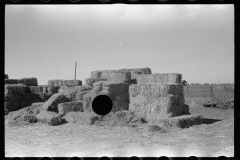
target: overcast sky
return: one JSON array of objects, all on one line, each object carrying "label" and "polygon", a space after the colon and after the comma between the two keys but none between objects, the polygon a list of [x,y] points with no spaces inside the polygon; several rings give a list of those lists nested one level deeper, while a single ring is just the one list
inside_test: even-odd
[{"label": "overcast sky", "polygon": [[150,67],[153,73],[181,73],[184,79],[189,83],[217,83],[219,78],[220,83],[234,83],[234,5],[133,5],[115,4],[113,5],[6,5],[5,12],[5,72],[12,79],[16,79],[24,77],[37,77],[39,85],[45,85],[51,79],[74,79],[74,72],[75,62],[77,62],[77,79],[82,80],[85,84],[85,79],[90,77],[90,72],[96,70]]}]

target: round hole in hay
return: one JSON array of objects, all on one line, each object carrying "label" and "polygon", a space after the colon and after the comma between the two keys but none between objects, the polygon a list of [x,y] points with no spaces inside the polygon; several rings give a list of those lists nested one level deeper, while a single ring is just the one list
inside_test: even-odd
[{"label": "round hole in hay", "polygon": [[105,95],[99,95],[95,97],[92,102],[92,108],[95,113],[99,115],[106,115],[111,112],[113,104],[112,100],[109,96]]}]

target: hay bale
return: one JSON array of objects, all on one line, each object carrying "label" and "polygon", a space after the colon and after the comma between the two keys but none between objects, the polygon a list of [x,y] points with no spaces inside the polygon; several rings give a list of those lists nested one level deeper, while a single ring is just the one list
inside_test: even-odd
[{"label": "hay bale", "polygon": [[135,113],[139,113],[139,114],[147,119],[150,118],[155,118],[155,115],[159,117],[170,117],[182,115],[183,111],[184,99],[183,94],[165,94],[167,95],[162,95],[158,97],[154,97],[148,96],[150,97],[140,95],[133,97],[130,96],[130,101],[129,110],[134,112]]},{"label": "hay bale", "polygon": [[5,74],[5,79],[9,79],[9,78],[8,74]]},{"label": "hay bale", "polygon": [[93,87],[93,83],[100,81],[107,81],[107,79],[105,78],[86,78],[85,82],[85,86],[92,87]]},{"label": "hay bale", "polygon": [[42,93],[46,93],[47,91],[48,85],[40,85],[38,86],[27,86],[26,88],[26,92],[29,93],[38,93],[36,94]]},{"label": "hay bale", "polygon": [[59,86],[59,81],[61,80],[48,80],[48,85],[51,86]]},{"label": "hay bale", "polygon": [[20,109],[24,108],[28,106],[28,103],[25,101],[20,101],[19,104],[19,109]]},{"label": "hay bale", "polygon": [[22,100],[22,96],[20,95],[16,95],[11,94],[7,95],[4,95],[4,98],[5,102],[14,102],[21,101]]},{"label": "hay bale", "polygon": [[30,106],[34,103],[41,102],[43,101],[40,99],[34,99],[32,100],[28,100],[27,102],[28,106]]},{"label": "hay bale", "polygon": [[147,68],[140,68],[126,69],[121,69],[117,71],[119,72],[130,72],[134,74],[152,74],[152,72],[150,68],[146,67]]},{"label": "hay bale", "polygon": [[46,111],[41,111],[37,116],[38,121],[43,122],[41,123],[45,123],[51,126],[61,125],[62,124],[66,123],[66,121],[65,120],[61,118],[62,117],[58,115],[54,112]]},{"label": "hay bale", "polygon": [[72,102],[68,102],[60,103],[58,106],[58,115],[59,115],[63,116],[69,112],[75,111],[74,112],[78,111],[83,112],[83,101],[70,101]]},{"label": "hay bale", "polygon": [[123,72],[121,73],[110,73],[108,77],[107,81],[120,82],[127,82],[131,81],[131,73],[129,72]]},{"label": "hay bale", "polygon": [[58,89],[61,87],[58,86],[51,85],[47,87],[47,92],[53,95],[53,94],[58,93]]},{"label": "hay bale", "polygon": [[97,79],[97,78],[101,78],[102,71],[92,71],[90,75],[90,78]]},{"label": "hay bale", "polygon": [[40,99],[39,94],[33,93],[27,93],[22,95],[22,99],[23,101],[27,101],[31,100]]},{"label": "hay bale", "polygon": [[5,84],[19,84],[19,80],[17,79],[5,79]]},{"label": "hay bale", "polygon": [[183,85],[181,84],[163,84],[153,83],[151,84],[134,84],[129,86],[129,95],[133,97],[138,96],[136,95],[153,96],[158,96],[164,94],[172,94],[183,93]]},{"label": "hay bale", "polygon": [[200,115],[181,115],[183,116],[178,116],[170,118],[160,119],[159,118],[157,122],[159,126],[164,127],[173,127],[186,128],[190,127],[194,125],[199,125],[203,123],[202,118],[202,116]]},{"label": "hay bale", "polygon": [[92,85],[95,87],[96,86],[100,86],[103,88],[101,89],[112,93],[115,94],[121,93],[128,92],[128,88],[129,88],[128,84],[127,84],[123,82],[119,82],[103,81],[98,81],[100,82],[96,82]]},{"label": "hay bale", "polygon": [[21,84],[6,84],[5,87],[5,95],[10,95],[11,94],[16,95],[20,94],[21,95],[26,93],[26,86]]},{"label": "hay bale", "polygon": [[83,95],[87,93],[88,93],[88,92],[91,88],[83,86],[79,86],[69,89],[69,91],[66,91],[62,93],[70,100],[73,101],[81,100],[83,99]]},{"label": "hay bale", "polygon": [[61,86],[58,91],[60,93],[76,92],[81,92],[89,90],[91,90],[91,87],[83,86],[77,86],[73,87]]},{"label": "hay bale", "polygon": [[44,103],[43,108],[45,111],[53,111],[57,112],[58,111],[57,107],[59,103],[63,103],[68,101],[68,98],[62,93],[57,93],[53,95]]},{"label": "hay bale", "polygon": [[173,83],[181,83],[182,75],[178,73],[168,73],[164,74],[144,74],[138,75],[136,76],[137,84],[152,83],[168,83],[166,84]]},{"label": "hay bale", "polygon": [[8,111],[15,111],[19,109],[19,103],[17,102],[4,102],[4,109]]},{"label": "hay bale", "polygon": [[75,86],[81,86],[82,85],[82,81],[80,80],[65,80],[65,85],[70,87]]},{"label": "hay bale", "polygon": [[70,112],[68,113],[61,118],[65,119],[68,123],[77,123],[81,125],[93,125],[99,118],[100,117],[93,112],[89,113],[85,112]]},{"label": "hay bale", "polygon": [[38,84],[37,78],[32,77],[30,78],[21,78],[19,79],[19,83],[20,83],[26,86],[37,86]]},{"label": "hay bale", "polygon": [[46,101],[54,94],[47,93],[45,92],[41,92],[40,94],[39,92],[39,96],[40,100],[45,102]]}]

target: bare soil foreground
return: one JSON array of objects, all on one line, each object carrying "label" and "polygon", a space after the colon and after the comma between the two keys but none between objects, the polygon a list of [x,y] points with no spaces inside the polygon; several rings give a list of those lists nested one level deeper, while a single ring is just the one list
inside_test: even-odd
[{"label": "bare soil foreground", "polygon": [[5,126],[5,157],[42,157],[46,156],[53,157],[70,157],[77,156],[81,157],[96,156],[108,156],[114,157],[121,156],[125,157],[136,156],[160,157],[158,156],[178,157],[195,155],[193,156],[225,156],[230,157],[234,156],[234,110],[232,109],[224,110],[216,108],[205,108],[201,106],[190,106],[190,114],[201,114],[204,118],[204,124],[200,125],[196,125],[192,127],[184,129],[175,128],[169,129],[156,129],[149,130],[149,124],[141,125],[133,127],[119,126],[109,127],[111,126],[80,125],[76,123],[69,123],[57,126],[48,126],[47,124],[37,123],[30,125],[13,127]]}]

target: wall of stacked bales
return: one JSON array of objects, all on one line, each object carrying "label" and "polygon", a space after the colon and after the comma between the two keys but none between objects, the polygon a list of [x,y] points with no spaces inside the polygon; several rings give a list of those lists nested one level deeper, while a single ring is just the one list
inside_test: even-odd
[{"label": "wall of stacked bales", "polygon": [[38,85],[38,83],[37,78],[32,77],[32,78],[11,79],[5,79],[5,93],[4,97],[5,101],[5,114],[8,114],[9,112],[18,110],[24,108],[28,106],[31,106],[32,103],[40,102],[44,102],[48,100],[53,94],[58,93],[58,87],[46,85]]},{"label": "wall of stacked bales", "polygon": [[179,116],[184,114],[184,112],[188,113],[187,109],[184,106],[184,101],[183,86],[184,85],[180,84],[181,80],[181,74],[144,74],[140,75],[137,75],[136,79],[138,84],[130,85],[129,89],[129,93],[130,101],[129,110],[134,112],[140,115],[150,121],[155,121],[158,119]]}]

